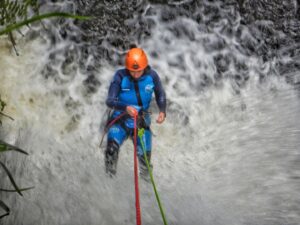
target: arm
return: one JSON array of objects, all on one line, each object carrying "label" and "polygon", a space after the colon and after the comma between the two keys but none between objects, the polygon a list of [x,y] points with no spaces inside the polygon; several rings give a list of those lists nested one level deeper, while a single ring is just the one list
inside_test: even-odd
[{"label": "arm", "polygon": [[157,104],[160,112],[166,113],[166,96],[165,92],[161,83],[161,81],[159,77],[156,72],[153,72],[153,76],[154,82],[155,85],[154,90],[156,101]]},{"label": "arm", "polygon": [[116,72],[112,81],[109,88],[108,95],[106,102],[107,106],[114,109],[126,111],[126,105],[118,100],[118,97],[120,89],[122,79],[122,75],[118,72]]},{"label": "arm", "polygon": [[156,121],[158,122],[156,123],[161,123],[165,120],[166,114],[166,95],[162,85],[159,77],[157,73],[153,71],[153,78],[155,86],[154,89],[156,101],[157,104],[160,112]]}]

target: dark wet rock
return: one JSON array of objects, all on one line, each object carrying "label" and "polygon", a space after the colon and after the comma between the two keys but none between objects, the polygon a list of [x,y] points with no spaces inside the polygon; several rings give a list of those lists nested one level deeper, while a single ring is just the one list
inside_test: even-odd
[{"label": "dark wet rock", "polygon": [[184,58],[184,56],[180,54],[181,55],[178,55],[175,57],[168,59],[168,65],[171,67],[176,67],[182,70],[183,71],[187,70],[186,69],[186,64]]},{"label": "dark wet rock", "polygon": [[208,87],[212,85],[213,83],[212,79],[206,74],[201,74],[201,79],[202,77],[200,84],[202,88],[204,87]]},{"label": "dark wet rock", "polygon": [[121,45],[116,45],[117,40],[113,40],[114,46],[120,47],[122,49],[128,46],[130,42],[128,34],[134,31],[138,30],[137,24],[132,24],[129,20],[133,18],[134,15],[138,15],[143,13],[144,7],[138,4],[138,1],[133,0],[124,2],[116,1],[91,1],[79,2],[79,6],[78,10],[80,14],[93,15],[94,19],[89,21],[85,21],[79,25],[84,29],[84,36],[87,36],[90,41],[94,41],[103,38],[107,40],[107,44],[111,44],[111,38],[116,38],[123,41],[117,43]]},{"label": "dark wet rock", "polygon": [[205,16],[206,15],[209,19],[210,20],[206,22],[211,23],[212,23],[216,22],[220,20],[221,16],[219,12],[219,7],[215,5],[205,5],[203,12]]},{"label": "dark wet rock", "polygon": [[67,51],[66,51],[64,55],[64,59],[61,66],[61,70],[64,75],[74,75],[74,72],[75,74],[77,68],[77,64],[75,60],[77,58],[77,54],[75,49]]},{"label": "dark wet rock", "polygon": [[150,3],[157,4],[167,4],[168,2],[168,0],[149,0]]},{"label": "dark wet rock", "polygon": [[[293,49],[300,49],[295,43],[299,43],[300,35],[299,4],[299,0],[297,2],[293,0],[276,0],[272,1],[260,0],[245,0],[241,1],[237,1],[242,18],[244,24],[260,31],[255,33],[260,35],[260,39],[259,43],[263,43],[264,47],[257,50],[255,53],[263,57],[264,61],[271,58],[278,57],[284,51],[286,56],[293,54]],[[253,45],[243,45],[247,48],[253,49]],[[287,51],[285,46],[294,46]]]},{"label": "dark wet rock", "polygon": [[98,89],[98,88],[101,84],[101,82],[94,76],[96,75],[89,75],[88,78],[83,81],[83,83],[87,89],[88,93],[95,93]]},{"label": "dark wet rock", "polygon": [[68,113],[72,113],[74,110],[78,110],[82,105],[79,101],[74,100],[74,99],[70,97],[65,101],[65,105],[64,105],[66,110]]},{"label": "dark wet rock", "polygon": [[223,54],[219,54],[214,57],[214,61],[218,72],[221,73],[223,73],[228,70],[228,68],[230,64],[230,60],[228,54],[227,56],[221,55]]},{"label": "dark wet rock", "polygon": [[201,13],[196,13],[193,17],[195,21],[199,24],[203,21],[203,17]]},{"label": "dark wet rock", "polygon": [[174,20],[176,20],[174,19],[178,16],[177,15],[175,10],[171,10],[171,9],[166,7],[164,8],[163,9],[161,14],[161,18],[160,18],[162,22],[170,22]]},{"label": "dark wet rock", "polygon": [[56,77],[58,75],[58,71],[52,68],[52,66],[48,65],[41,71],[42,76],[46,79]]},{"label": "dark wet rock", "polygon": [[245,72],[249,71],[248,70],[248,67],[245,61],[240,61],[237,59],[235,59],[234,62],[235,67],[238,72],[244,71]]},{"label": "dark wet rock", "polygon": [[67,38],[67,31],[63,29],[62,28],[59,32],[62,38],[65,39]]},{"label": "dark wet rock", "polygon": [[233,78],[236,84],[238,85],[239,89],[245,85],[249,78],[249,75],[246,73],[239,73],[241,74],[237,74],[233,75]]},{"label": "dark wet rock", "polygon": [[[237,86],[243,86],[247,79],[249,69],[246,63],[236,59],[238,54],[248,57],[256,57],[264,63],[277,59],[279,62],[276,66],[279,72],[275,73],[284,76],[288,76],[291,81],[297,70],[299,71],[300,28],[299,1],[287,0],[282,1],[276,0],[272,1],[264,0],[235,0],[221,1],[195,0],[181,1],[161,0],[137,1],[139,0],[115,1],[76,0],[73,4],[68,4],[66,9],[77,14],[94,16],[92,20],[85,21],[71,20],[55,20],[56,27],[50,28],[49,39],[54,47],[62,41],[70,41],[77,51],[71,51],[69,46],[51,53],[49,57],[50,62],[41,73],[47,79],[52,78],[59,83],[71,82],[72,75],[77,69],[84,77],[84,93],[96,93],[101,84],[96,75],[102,63],[109,63],[113,66],[120,66],[124,64],[124,55],[131,43],[140,44],[153,37],[153,29],[162,22],[167,35],[163,35],[160,41],[165,45],[172,46],[174,38],[198,44],[207,52],[214,54],[213,62],[216,69],[215,74],[206,75],[200,74],[201,81],[190,85],[197,90],[212,84],[219,84],[223,78],[230,75]],[[184,74],[187,70],[187,65],[184,61],[185,57],[179,55],[170,59],[165,59],[170,66],[180,70]],[[202,59],[190,58],[195,68],[201,68],[206,66]],[[157,60],[160,56],[159,52],[153,51],[148,53]],[[228,45],[234,52],[238,51],[237,55],[227,53]],[[229,74],[229,66],[234,66],[236,73]],[[291,63],[283,62],[284,57],[290,57]],[[263,71],[261,81],[266,78]],[[65,60],[56,55],[63,55]],[[62,71],[57,71],[58,67]]]}]

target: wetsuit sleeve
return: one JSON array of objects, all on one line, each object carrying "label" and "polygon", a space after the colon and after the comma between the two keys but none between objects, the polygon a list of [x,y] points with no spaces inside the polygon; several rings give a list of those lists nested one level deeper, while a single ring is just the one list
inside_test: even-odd
[{"label": "wetsuit sleeve", "polygon": [[127,105],[119,101],[118,97],[120,90],[122,78],[121,74],[117,72],[114,76],[114,77],[110,85],[108,93],[108,98],[107,96],[106,102],[107,106],[114,109],[121,110],[125,111]]},{"label": "wetsuit sleeve", "polygon": [[160,112],[164,112],[166,115],[166,95],[164,90],[160,79],[157,73],[153,71],[152,75],[154,82],[155,88],[154,86],[154,91],[157,104]]}]

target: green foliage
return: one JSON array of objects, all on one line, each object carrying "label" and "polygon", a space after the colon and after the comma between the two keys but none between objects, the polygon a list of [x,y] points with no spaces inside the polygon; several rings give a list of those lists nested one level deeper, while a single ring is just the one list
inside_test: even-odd
[{"label": "green foliage", "polygon": [[[0,30],[0,35],[8,34],[9,38],[12,43],[17,55],[18,55],[15,45],[15,41],[13,36],[12,31],[18,29],[23,26],[32,23],[36,21],[40,21],[47,18],[54,17],[61,17],[77,19],[81,20],[85,19],[89,19],[89,17],[74,15],[62,12],[53,12],[40,15],[39,12],[39,8],[37,0],[0,0],[0,27],[5,27]],[[31,9],[34,13],[31,18],[28,18],[28,13]]]},{"label": "green foliage", "polygon": [[6,104],[1,98],[1,94],[0,96],[0,125],[2,125],[1,116],[6,105]]},{"label": "green foliage", "polygon": [[3,112],[6,105],[6,104],[1,98],[1,94],[0,97],[0,125],[2,125],[2,119],[1,121],[2,116],[4,116],[12,120],[15,120],[13,118],[9,116],[4,113]]},{"label": "green foliage", "polygon": [[1,94],[0,96],[0,110],[2,113],[4,109],[6,105],[6,104],[1,98]]},{"label": "green foliage", "polygon": [[0,215],[0,219],[4,217],[9,215],[10,213],[10,209],[4,202],[0,200],[0,208],[4,210],[6,212],[4,214]]},{"label": "green foliage", "polygon": [[36,21],[40,21],[40,20],[49,18],[54,17],[62,17],[69,18],[85,20],[83,19],[88,19],[91,17],[79,16],[66,13],[59,12],[55,12],[53,13],[48,13],[40,15],[34,16],[31,18],[8,26],[3,30],[0,31],[0,35],[6,34],[21,27],[25,25],[27,25]]},{"label": "green foliage", "polygon": [[[21,196],[23,196],[22,192],[34,188],[34,187],[23,188],[19,188],[14,179],[13,176],[9,170],[4,163],[0,161],[0,166],[4,171],[7,175],[14,189],[11,190],[0,188],[0,191],[5,192],[16,192]],[[18,148],[18,147],[11,145],[5,142],[0,140],[0,153],[2,153],[6,151],[15,151],[28,155],[28,153],[23,150]],[[0,208],[6,212],[0,216],[0,219],[10,214],[10,209],[1,199],[0,201]]]},{"label": "green foliage", "polygon": [[[8,34],[13,44],[15,43],[11,32],[25,25],[48,18],[53,17],[60,17],[78,19],[90,19],[88,17],[73,15],[67,13],[61,12],[53,12],[39,15],[37,0],[0,0],[0,28],[5,27],[0,30],[0,35]],[[33,188],[34,187],[23,188],[19,188],[12,175],[9,170],[4,163],[0,161],[0,168],[5,172],[9,179],[14,189],[11,190],[0,188],[0,192],[16,192],[23,197],[22,192]],[[21,149],[15,146],[0,140],[0,155],[8,151],[15,151],[24,154],[28,155],[28,153]],[[5,108],[6,104],[0,97],[0,125],[3,125],[1,120],[3,116],[9,118],[12,120],[14,119],[3,112]],[[4,214],[0,215],[0,219],[10,214],[10,208],[0,199],[0,208],[6,212]],[[31,8],[35,15],[28,19],[28,13]]]},{"label": "green foliage", "polygon": [[28,15],[29,8],[33,8],[32,9],[37,12],[38,9],[37,0],[0,0],[1,1],[0,6],[0,26],[3,26],[9,24],[13,24],[21,20],[27,19]]},{"label": "green foliage", "polygon": [[[30,23],[52,17],[61,17],[77,19],[82,20],[91,18],[89,17],[74,15],[62,12],[53,12],[40,15],[39,12],[39,8],[37,0],[0,0],[0,26],[6,27],[0,31],[0,35],[8,34],[12,31]],[[34,13],[31,18],[28,18],[28,13],[31,8]]]},{"label": "green foliage", "polygon": [[[23,188],[19,188],[13,177],[13,176],[10,171],[3,162],[0,161],[0,167],[7,175],[14,189],[11,190],[0,188],[0,191],[5,192],[16,192],[20,195],[23,196],[22,192],[33,188],[34,187]],[[13,145],[11,145],[1,140],[0,141],[0,154],[1,154],[8,151],[14,151],[27,155],[29,154],[25,151]],[[4,214],[0,214],[0,219],[10,214],[10,209],[6,204],[6,203],[1,200],[0,201],[0,209],[4,210],[5,212]],[[1,95],[0,98],[0,125],[1,123],[1,116],[4,116],[12,119],[12,118],[5,114],[3,112],[5,108],[6,104],[1,98]]]},{"label": "green foliage", "polygon": [[10,151],[14,151],[27,155],[29,154],[25,151],[15,146],[9,144],[5,142],[0,140],[0,154],[1,152]]}]

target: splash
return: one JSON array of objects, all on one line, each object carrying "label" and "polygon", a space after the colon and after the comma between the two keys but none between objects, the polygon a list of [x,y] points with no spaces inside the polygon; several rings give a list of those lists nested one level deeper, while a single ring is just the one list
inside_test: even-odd
[{"label": "splash", "polygon": [[[144,32],[130,35],[130,39],[139,43],[148,53],[150,63],[161,76],[168,98],[168,112],[166,122],[162,125],[152,124],[155,135],[153,155],[154,174],[169,224],[204,224],[208,225],[225,224],[296,224],[300,222],[299,205],[299,153],[298,149],[300,132],[298,119],[300,108],[298,90],[282,76],[276,67],[279,59],[273,57],[265,59],[249,52],[249,46],[262,47],[255,37],[261,33],[253,33],[251,29],[241,23],[241,16],[233,6],[222,7],[220,2],[205,1],[187,9],[183,7],[188,1],[165,5],[155,4],[137,5],[144,10],[140,15],[128,18],[125,23],[139,30],[139,21],[147,22],[147,29],[152,34],[148,38]],[[128,140],[121,148],[117,179],[109,179],[104,172],[103,149],[99,149],[100,133],[99,128],[105,117],[106,111],[105,100],[109,83],[115,70],[120,64],[124,51],[119,47],[113,48],[111,44],[104,41],[101,46],[112,49],[108,58],[90,49],[95,46],[92,41],[86,42],[81,37],[83,28],[73,24],[46,22],[47,32],[38,26],[18,42],[20,57],[14,56],[5,41],[1,39],[0,67],[2,72],[1,79],[1,95],[8,102],[7,113],[15,118],[15,122],[4,122],[1,138],[21,146],[31,154],[26,159],[7,154],[6,162],[16,165],[16,175],[22,175],[19,182],[25,186],[35,185],[35,189],[24,193],[24,198],[18,199],[14,196],[7,196],[5,200],[15,208],[11,216],[3,219],[2,224],[135,224],[133,177],[133,146]],[[150,185],[141,181],[141,201],[143,224],[163,224]],[[74,10],[76,6],[68,2],[59,6]],[[280,60],[293,60],[288,56],[281,55]],[[153,104],[153,118],[158,113]],[[42,32],[37,37],[36,32]]]}]

